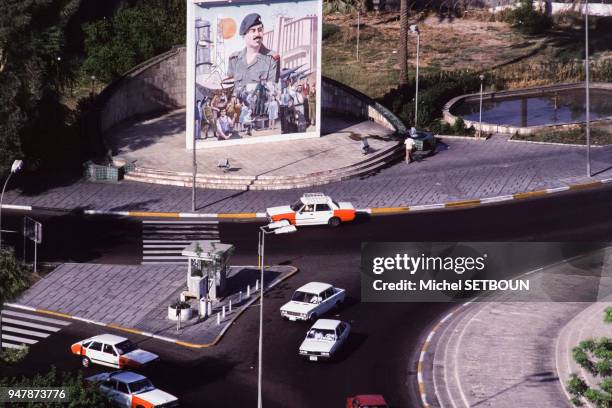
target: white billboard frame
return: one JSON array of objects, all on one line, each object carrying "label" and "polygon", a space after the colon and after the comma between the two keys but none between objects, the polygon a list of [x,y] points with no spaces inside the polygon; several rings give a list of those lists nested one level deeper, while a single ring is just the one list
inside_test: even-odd
[{"label": "white billboard frame", "polygon": [[202,142],[195,139],[197,130],[196,121],[196,93],[196,40],[194,34],[197,14],[195,9],[204,5],[208,8],[233,6],[244,7],[251,5],[267,5],[286,4],[294,7],[305,0],[299,1],[273,0],[226,0],[222,1],[216,0],[187,0],[186,69],[186,122],[185,143],[186,149],[193,149],[195,141],[195,149],[210,148],[267,142],[285,141],[308,138],[316,138],[321,136],[321,110],[322,86],[321,82],[322,38],[322,26],[323,22],[322,9],[322,0],[306,0],[310,3],[317,3],[317,47],[316,98],[316,109],[315,130],[301,133],[289,133],[259,136],[254,137]]}]

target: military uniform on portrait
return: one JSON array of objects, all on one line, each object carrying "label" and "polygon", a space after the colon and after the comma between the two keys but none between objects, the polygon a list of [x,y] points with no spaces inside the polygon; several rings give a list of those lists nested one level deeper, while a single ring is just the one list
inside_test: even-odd
[{"label": "military uniform on portrait", "polygon": [[246,48],[240,51],[230,54],[227,75],[234,78],[234,94],[238,94],[246,90],[254,90],[255,86],[263,79],[267,82],[277,83],[280,77],[280,73],[277,54],[263,46],[262,46],[255,58],[249,65],[246,60]]}]

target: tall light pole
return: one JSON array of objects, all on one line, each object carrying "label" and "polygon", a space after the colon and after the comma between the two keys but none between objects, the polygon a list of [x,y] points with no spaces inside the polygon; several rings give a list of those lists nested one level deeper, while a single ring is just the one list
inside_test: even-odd
[{"label": "tall light pole", "polygon": [[21,170],[23,165],[23,161],[21,160],[15,160],[11,167],[11,169],[9,175],[8,175],[3,187],[2,191],[0,195],[0,251],[2,247],[2,225],[1,220],[2,202],[4,193],[10,179],[13,174]]},{"label": "tall light pole", "polygon": [[260,226],[258,249],[260,273],[260,304],[259,327],[258,361],[258,408],[262,408],[262,360],[263,338],[263,308],[264,286],[264,259],[265,235],[274,233],[275,234],[281,234],[292,233],[298,230],[286,220],[273,222],[265,226]]},{"label": "tall light pole", "polygon": [[480,81],[480,93],[479,122],[479,126],[478,137],[480,138],[482,134],[482,115],[483,95],[483,87],[484,75],[481,74],[479,77]]},{"label": "tall light pole", "polygon": [[588,23],[588,15],[589,11],[588,4],[588,0],[586,0],[585,5],[585,73],[586,102],[586,133],[587,155],[587,177],[591,177],[590,147],[590,108],[589,85],[589,50]]},{"label": "tall light pole", "polygon": [[419,63],[420,41],[420,32],[417,25],[411,25],[409,28],[411,32],[417,34],[416,55],[416,76],[415,81],[416,79],[415,102],[415,123],[414,127],[417,128],[418,112],[418,92],[419,86],[418,88],[419,82]]}]

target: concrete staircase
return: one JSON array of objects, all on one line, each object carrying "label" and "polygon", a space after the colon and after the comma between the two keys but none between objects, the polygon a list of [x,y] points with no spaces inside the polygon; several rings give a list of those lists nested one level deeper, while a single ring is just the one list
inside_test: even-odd
[{"label": "concrete staircase", "polygon": [[[276,190],[302,188],[326,184],[366,175],[382,168],[404,156],[404,145],[399,142],[391,147],[365,157],[362,161],[340,168],[302,175],[241,175],[230,172],[223,173],[220,168],[218,174],[198,174],[196,178],[196,186],[200,188],[238,190]],[[135,181],[158,184],[192,187],[192,173],[174,172],[145,168],[137,168],[124,176],[125,179]]]}]

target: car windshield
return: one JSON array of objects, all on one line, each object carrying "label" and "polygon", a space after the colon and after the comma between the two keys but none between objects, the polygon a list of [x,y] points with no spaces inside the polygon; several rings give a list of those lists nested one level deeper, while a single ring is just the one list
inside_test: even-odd
[{"label": "car windshield", "polygon": [[150,391],[154,389],[156,389],[155,388],[149,379],[145,378],[131,383],[130,382],[129,386],[131,393],[134,394]]},{"label": "car windshield", "polygon": [[307,333],[307,338],[310,339],[325,341],[334,341],[336,340],[335,331],[330,329],[312,329]]},{"label": "car windshield", "polygon": [[117,344],[115,347],[120,356],[121,355],[126,354],[137,349],[137,347],[132,343],[128,340],[122,342]]},{"label": "car windshield", "polygon": [[296,211],[300,210],[300,209],[303,205],[302,201],[300,200],[297,201],[290,205],[291,210]]},{"label": "car windshield", "polygon": [[308,293],[299,291],[296,291],[292,297],[292,301],[307,303],[318,303],[319,299],[319,297],[315,294]]}]

